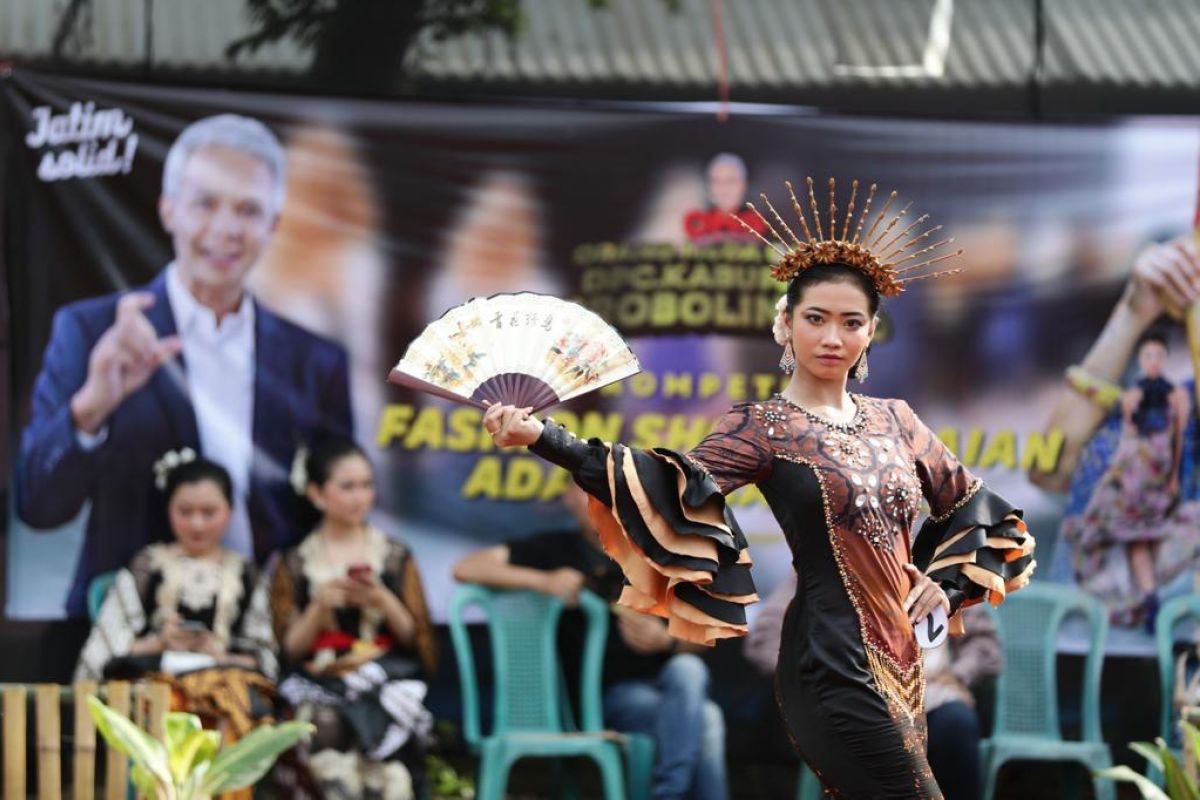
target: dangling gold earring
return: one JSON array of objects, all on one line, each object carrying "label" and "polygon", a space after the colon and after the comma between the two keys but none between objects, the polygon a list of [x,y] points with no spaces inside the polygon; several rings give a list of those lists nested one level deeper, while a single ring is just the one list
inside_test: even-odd
[{"label": "dangling gold earring", "polygon": [[854,377],[860,384],[866,381],[869,375],[869,369],[867,359],[867,352],[864,351],[859,360],[854,370]]},{"label": "dangling gold earring", "polygon": [[779,367],[784,374],[792,374],[796,364],[791,343],[789,342],[785,345],[783,354],[779,362]]}]

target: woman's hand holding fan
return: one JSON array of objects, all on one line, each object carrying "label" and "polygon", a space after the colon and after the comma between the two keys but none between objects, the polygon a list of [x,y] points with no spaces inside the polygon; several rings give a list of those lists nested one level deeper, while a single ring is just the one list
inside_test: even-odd
[{"label": "woman's hand holding fan", "polygon": [[[619,333],[599,316],[577,304],[546,295],[519,293],[473,299],[453,308],[431,324],[413,341],[389,377],[389,381],[486,410],[498,403],[528,415],[640,372],[638,361]],[[510,414],[500,422],[522,438],[533,429]]]},{"label": "woman's hand holding fan", "polygon": [[531,411],[530,407],[522,408],[498,403],[492,405],[485,414],[483,420],[484,427],[492,437],[495,444],[499,447],[526,446],[534,444],[540,437],[544,427],[543,423],[530,415]]}]

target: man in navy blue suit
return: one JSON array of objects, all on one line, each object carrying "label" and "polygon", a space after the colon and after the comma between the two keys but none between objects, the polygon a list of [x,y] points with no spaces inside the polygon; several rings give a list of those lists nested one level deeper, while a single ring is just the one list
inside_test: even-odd
[{"label": "man in navy blue suit", "polygon": [[252,298],[244,282],[275,230],[284,194],[285,155],[276,137],[260,122],[231,114],[198,120],[181,133],[166,156],[159,208],[160,220],[172,239],[175,258],[152,283],[140,289],[72,303],[59,310],[32,397],[32,419],[23,432],[17,478],[18,516],[35,528],[55,527],[69,521],[90,503],[86,537],[65,610],[73,617],[85,614],[87,585],[95,575],[120,567],[147,542],[170,539],[164,499],[154,486],[153,463],[168,451],[187,446],[224,465],[233,477],[236,503],[224,544],[261,564],[270,554],[304,536],[301,507],[287,479],[297,445],[327,434],[349,435],[352,429],[346,353],[342,348],[275,315]]}]

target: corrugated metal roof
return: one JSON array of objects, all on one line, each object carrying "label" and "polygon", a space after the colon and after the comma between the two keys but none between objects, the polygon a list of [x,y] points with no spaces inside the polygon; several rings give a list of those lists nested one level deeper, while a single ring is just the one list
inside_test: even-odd
[{"label": "corrugated metal roof", "polygon": [[1044,0],[1045,16],[1044,69],[1040,85],[1043,103],[1049,108],[1064,106],[1078,113],[1154,113],[1175,111],[1195,115],[1200,109],[1200,3],[1195,0]]},{"label": "corrugated metal roof", "polygon": [[1128,85],[1143,88],[1172,88],[1195,87],[1200,74],[1200,4],[1194,0],[1088,0],[1087,4],[1075,0],[1045,0],[1047,43],[1045,64],[1047,79],[1067,82],[1086,77],[1091,82]]},{"label": "corrugated metal roof", "polygon": [[[727,0],[722,4],[731,93],[734,100],[807,103],[874,110],[971,111],[1190,111],[1191,95],[1200,88],[1200,0],[774,0]],[[512,38],[496,32],[475,32],[440,40],[424,34],[410,56],[410,85],[425,93],[458,92],[669,99],[715,99],[718,62],[710,0],[679,0],[677,12],[661,0],[613,0],[595,10],[584,0],[521,0],[526,25]],[[152,34],[148,53],[145,38],[147,0],[92,0],[66,55],[66,64],[142,70],[301,77],[312,63],[312,52],[291,41],[276,43],[230,61],[225,48],[250,30],[244,0],[150,0]],[[3,0],[0,4],[0,58],[46,62],[66,0]],[[1042,13],[1042,66],[1038,66],[1038,8]]]},{"label": "corrugated metal roof", "polygon": [[[722,6],[732,88],[800,88],[813,85],[846,84],[998,85],[1024,83],[1033,62],[1033,3],[984,0],[730,0]],[[709,0],[683,0],[674,14],[663,3],[650,0],[611,0],[607,7],[588,12],[561,0],[524,0],[528,27],[512,40],[498,32],[471,33],[438,42],[428,35],[421,40],[415,68],[426,78],[484,84],[565,80],[712,88],[719,69]],[[929,43],[931,22],[939,15],[951,25],[942,76],[922,71]],[[913,75],[889,76],[889,68],[898,68]]]},{"label": "corrugated metal roof", "polygon": [[[91,0],[76,29],[76,35],[64,56],[69,62],[105,66],[145,67],[149,54],[152,66],[175,69],[300,72],[308,68],[312,54],[291,41],[268,45],[254,53],[230,62],[224,51],[228,44],[246,33],[249,25],[245,0],[151,0],[151,37],[148,55],[145,35],[147,0]],[[61,0],[3,0],[0,4],[0,53],[5,58],[21,60],[44,60],[51,55],[58,22],[67,4]]]}]

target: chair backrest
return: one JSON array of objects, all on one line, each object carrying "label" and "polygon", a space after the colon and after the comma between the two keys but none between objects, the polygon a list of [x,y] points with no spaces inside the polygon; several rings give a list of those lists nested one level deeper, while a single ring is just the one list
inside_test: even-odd
[{"label": "chair backrest", "polygon": [[1088,642],[1082,694],[1083,741],[1102,741],[1099,722],[1099,693],[1108,623],[1106,610],[1098,601],[1078,589],[1058,584],[1034,583],[1009,597],[998,609],[999,630],[1004,656],[1004,666],[997,683],[994,735],[1027,735],[1060,740],[1056,673],[1057,639],[1062,624],[1070,615],[1081,614],[1088,623]]},{"label": "chair backrest", "polygon": [[1200,595],[1190,594],[1172,599],[1160,609],[1155,624],[1156,647],[1160,678],[1161,705],[1160,714],[1160,735],[1168,742],[1178,742],[1178,732],[1172,729],[1175,718],[1174,706],[1175,670],[1174,643],[1174,628],[1182,619],[1193,618],[1200,623]]},{"label": "chair backrest", "polygon": [[[565,698],[561,697],[556,639],[563,603],[553,596],[530,591],[502,591],[469,584],[458,587],[449,605],[449,622],[452,641],[457,660],[463,700],[464,717],[463,732],[467,743],[477,749],[482,739],[477,674],[464,616],[466,608],[478,606],[487,617],[494,673],[494,707],[492,736],[514,731],[563,732],[560,709]],[[580,678],[581,730],[596,731],[602,728],[600,705],[600,680],[608,620],[607,604],[596,595],[585,590],[580,593],[579,604],[588,623]]]},{"label": "chair backrest", "polygon": [[95,576],[88,585],[87,594],[87,607],[90,620],[95,621],[98,617],[101,608],[108,591],[115,580],[116,571],[110,571]]}]

